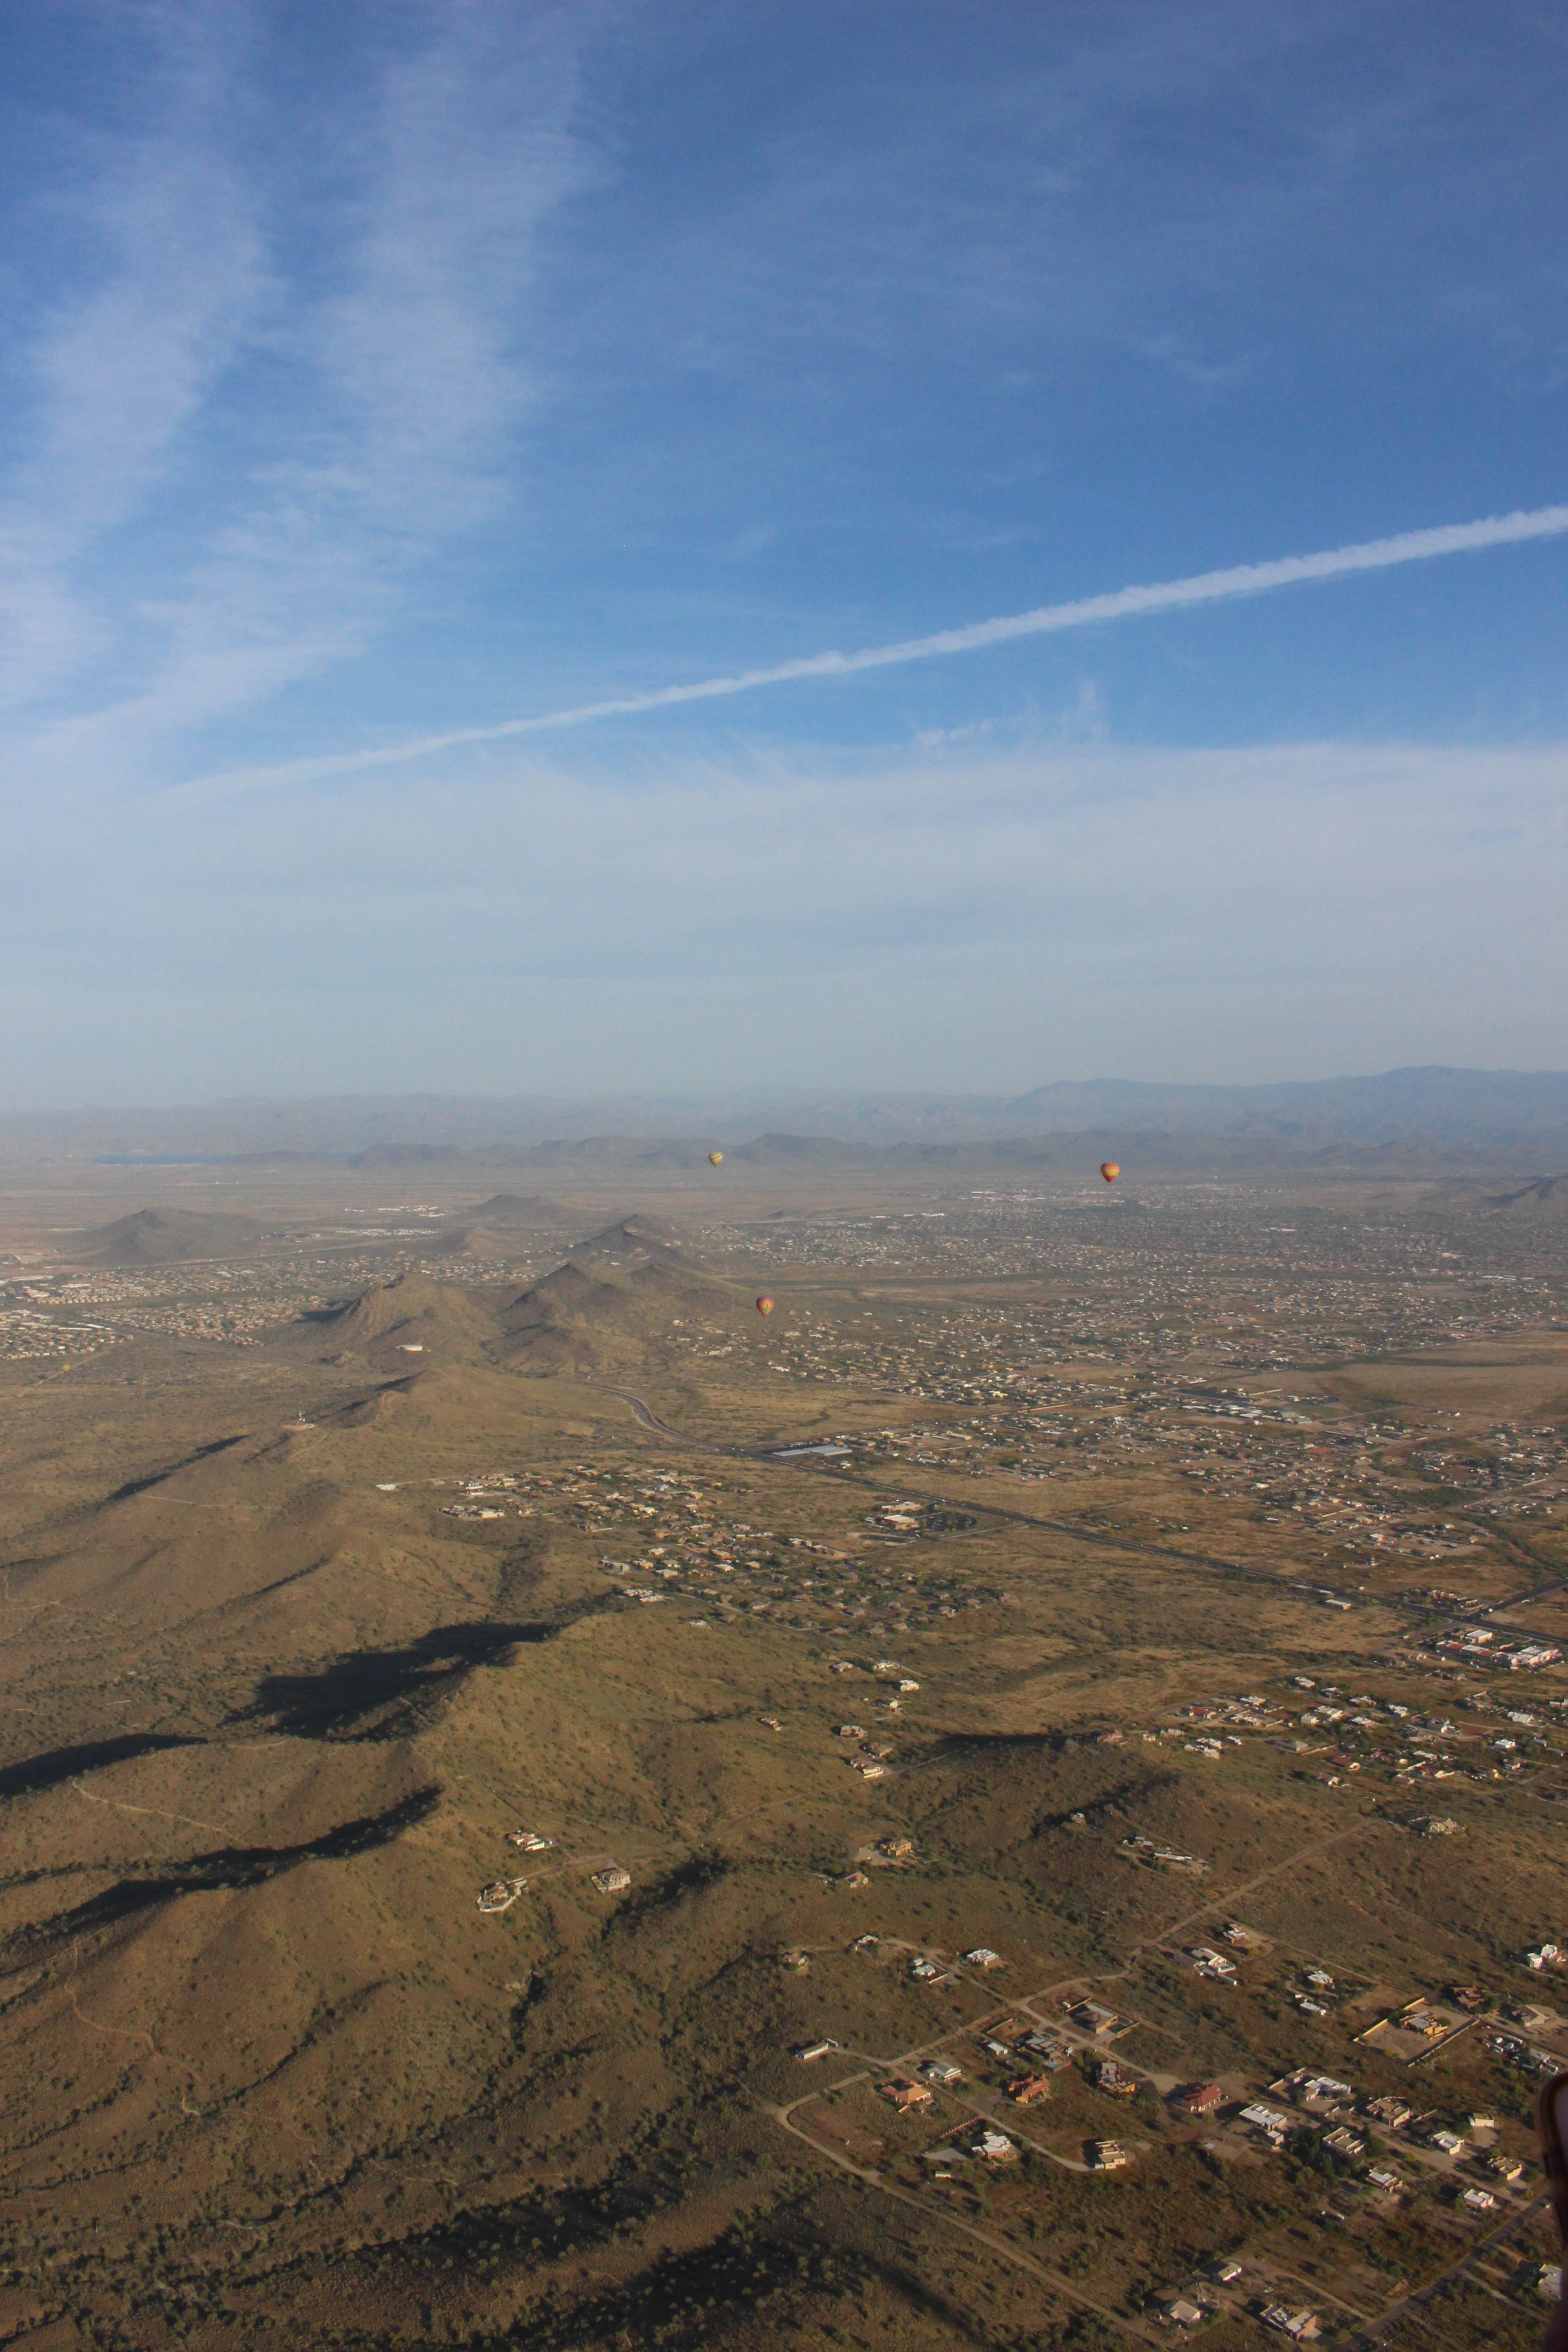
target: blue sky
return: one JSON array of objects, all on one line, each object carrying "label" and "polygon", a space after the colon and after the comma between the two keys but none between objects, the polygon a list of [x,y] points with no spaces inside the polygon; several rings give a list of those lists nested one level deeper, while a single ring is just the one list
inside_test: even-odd
[{"label": "blue sky", "polygon": [[1568,134],[1568,25],[1543,5],[146,5],[16,0],[0,25],[0,1099],[15,1104],[416,1088],[558,1092],[765,1084],[1014,1090],[1062,1076],[1263,1079],[1437,1061],[1562,1066],[1568,539],[1558,538],[632,718],[360,764],[361,755],[709,676],[907,638],[1062,600],[1568,499],[1568,271],[1560,230]]}]

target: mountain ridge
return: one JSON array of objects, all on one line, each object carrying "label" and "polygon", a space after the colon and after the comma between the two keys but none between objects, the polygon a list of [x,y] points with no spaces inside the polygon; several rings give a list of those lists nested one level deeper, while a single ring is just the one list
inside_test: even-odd
[{"label": "mountain ridge", "polygon": [[1018,1093],[991,1095],[779,1088],[577,1097],[384,1096],[237,1100],[185,1107],[88,1107],[68,1111],[0,1112],[0,1159],[106,1161],[188,1158],[287,1165],[312,1160],[447,1174],[485,1164],[570,1170],[618,1146],[637,1146],[644,1167],[718,1149],[745,1164],[802,1157],[802,1138],[824,1161],[829,1145],[858,1151],[896,1147],[1025,1144],[1069,1136],[1113,1140],[1130,1135],[1203,1136],[1308,1149],[1332,1143],[1385,1148],[1402,1139],[1434,1147],[1541,1151],[1542,1163],[1568,1155],[1568,1072],[1490,1070],[1426,1064],[1362,1076],[1239,1085],[1114,1078],[1054,1080]]}]

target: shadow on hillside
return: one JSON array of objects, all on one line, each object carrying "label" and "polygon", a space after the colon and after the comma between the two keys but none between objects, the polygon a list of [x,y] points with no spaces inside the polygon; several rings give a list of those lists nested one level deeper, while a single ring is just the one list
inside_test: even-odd
[{"label": "shadow on hillside", "polygon": [[308,1673],[268,1675],[258,1683],[254,1701],[235,1721],[270,1717],[279,1730],[292,1737],[327,1740],[383,1740],[410,1737],[477,1669],[505,1664],[517,1646],[551,1640],[559,1628],[548,1622],[501,1622],[480,1621],[436,1627],[416,1640],[395,1648],[355,1650]]},{"label": "shadow on hillside", "polygon": [[430,1815],[440,1799],[440,1788],[430,1786],[411,1793],[385,1811],[342,1823],[312,1840],[289,1847],[227,1848],[196,1855],[176,1865],[164,1865],[161,1875],[123,1879],[86,1902],[23,1931],[16,1942],[34,1946],[100,1931],[188,1894],[251,1888],[310,1861],[343,1861],[384,1845]]},{"label": "shadow on hillside", "polygon": [[1057,1730],[1007,1731],[967,1730],[942,1735],[936,1744],[935,1753],[942,1759],[973,1756],[1004,1758],[1012,1755],[1060,1754],[1070,1745],[1076,1745],[1069,1736]]},{"label": "shadow on hillside", "polygon": [[0,1801],[40,1791],[83,1774],[152,1753],[204,1745],[202,1739],[180,1735],[130,1734],[45,1752],[0,1769]]},{"label": "shadow on hillside", "polygon": [[165,1467],[126,1482],[105,1498],[107,1505],[121,1503],[157,1486],[187,1469],[245,1443],[247,1433],[242,1433],[208,1444]]},{"label": "shadow on hillside", "polygon": [[733,1867],[725,1858],[714,1855],[695,1855],[669,1868],[646,1886],[639,1886],[607,1916],[602,1932],[609,1937],[643,1926],[652,1917],[668,1910],[721,1883]]}]

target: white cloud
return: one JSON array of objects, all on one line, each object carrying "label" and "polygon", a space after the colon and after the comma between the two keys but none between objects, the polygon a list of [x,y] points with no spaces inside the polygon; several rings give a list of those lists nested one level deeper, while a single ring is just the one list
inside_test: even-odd
[{"label": "white cloud", "polygon": [[[201,813],[148,803],[94,846],[39,829],[21,871],[1,970],[61,1003],[87,969],[135,975],[164,1010],[208,998],[200,1024],[259,1085],[287,1039],[299,1062],[292,1086],[510,1086],[524,1059],[536,1085],[690,1084],[703,1080],[1011,1087],[1060,1075],[1301,1076],[1431,1058],[1560,1066],[1568,1055],[1555,945],[1568,836],[1568,749],[1464,751],[1325,744],[1216,752],[961,745],[912,757],[772,759],[695,768],[651,759],[624,772],[502,763],[242,800]],[[69,887],[80,914],[69,954],[58,950],[42,914]],[[34,1005],[29,1035],[54,1034],[61,1015]]]}]

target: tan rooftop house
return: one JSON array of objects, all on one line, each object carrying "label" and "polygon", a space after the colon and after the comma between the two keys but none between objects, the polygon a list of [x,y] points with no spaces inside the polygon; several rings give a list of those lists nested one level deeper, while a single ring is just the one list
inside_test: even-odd
[{"label": "tan rooftop house", "polygon": [[1049,2076],[1028,2074],[1015,2078],[1005,2085],[1008,2095],[1021,2106],[1050,2097]]},{"label": "tan rooftop house", "polygon": [[629,1872],[622,1865],[613,1862],[604,1869],[591,1875],[591,1885],[602,1894],[618,1893],[630,1887],[631,1882]]},{"label": "tan rooftop house", "polygon": [[1413,2111],[1408,2102],[1395,2095],[1385,2095],[1368,2101],[1367,2113],[1375,2120],[1393,2129],[1399,2128],[1411,2118]]},{"label": "tan rooftop house", "polygon": [[901,2113],[918,2110],[931,2104],[932,2092],[928,2088],[901,2077],[895,2077],[879,2085],[879,2094]]}]

